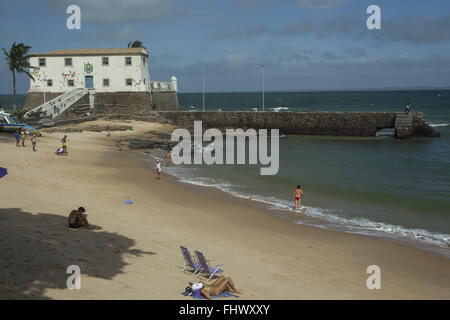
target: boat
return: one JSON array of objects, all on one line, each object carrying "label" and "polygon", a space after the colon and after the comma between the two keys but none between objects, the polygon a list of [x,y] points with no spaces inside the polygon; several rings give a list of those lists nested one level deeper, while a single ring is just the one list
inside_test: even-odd
[{"label": "boat", "polygon": [[35,134],[40,136],[40,134],[37,129],[26,124],[22,123],[21,123],[12,115],[7,113],[2,109],[0,109],[0,132],[15,132],[18,130],[20,131],[25,130],[26,135]]}]

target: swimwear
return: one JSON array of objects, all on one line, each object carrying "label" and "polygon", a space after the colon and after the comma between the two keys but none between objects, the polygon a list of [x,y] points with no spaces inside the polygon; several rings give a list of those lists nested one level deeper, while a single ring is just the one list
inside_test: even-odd
[{"label": "swimwear", "polygon": [[294,197],[297,199],[295,200],[300,200],[301,197],[299,196]]},{"label": "swimwear", "polygon": [[78,222],[79,221],[77,221],[73,223],[69,223],[69,227],[72,228],[79,228],[81,227]]}]

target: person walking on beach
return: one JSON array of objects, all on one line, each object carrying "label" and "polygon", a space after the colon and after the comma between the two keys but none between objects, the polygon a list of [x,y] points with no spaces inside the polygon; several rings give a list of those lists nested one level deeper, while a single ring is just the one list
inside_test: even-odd
[{"label": "person walking on beach", "polygon": [[36,142],[37,142],[35,134],[33,134],[31,142],[32,142],[32,145],[33,151],[36,151]]},{"label": "person walking on beach", "polygon": [[301,206],[301,199],[303,196],[303,192],[300,185],[297,185],[297,187],[294,192],[295,210],[300,210]]},{"label": "person walking on beach", "polygon": [[67,135],[63,135],[65,136],[61,139],[62,147],[63,148],[65,153],[67,153]]},{"label": "person walking on beach", "polygon": [[111,136],[110,127],[108,124],[106,127],[106,136],[109,137]]},{"label": "person walking on beach", "polygon": [[25,132],[22,130],[20,135],[22,147],[25,147]]},{"label": "person walking on beach", "polygon": [[161,170],[162,172],[161,161],[159,160],[157,160],[156,167],[157,179],[160,180],[161,180]]},{"label": "person walking on beach", "polygon": [[166,159],[166,166],[170,166],[171,162],[171,155],[170,150],[167,150],[165,157]]},{"label": "person walking on beach", "polygon": [[16,130],[15,135],[16,143],[16,147],[20,147],[20,135],[18,130]]}]

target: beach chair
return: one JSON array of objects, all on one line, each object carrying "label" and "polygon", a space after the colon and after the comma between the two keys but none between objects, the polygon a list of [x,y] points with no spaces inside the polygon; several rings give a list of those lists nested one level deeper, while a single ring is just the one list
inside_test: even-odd
[{"label": "beach chair", "polygon": [[192,261],[192,257],[189,251],[186,247],[182,246],[180,246],[185,262],[186,265],[185,266],[183,269],[184,272],[186,269],[187,268],[192,268],[190,269],[194,270],[194,275],[196,274],[200,267],[201,266],[197,263],[194,263],[193,259]]},{"label": "beach chair", "polygon": [[219,264],[214,267],[209,266],[209,261],[208,259],[207,261],[202,252],[195,250],[195,254],[197,258],[197,260],[200,265],[198,276],[201,274],[205,274],[210,275],[208,282],[216,273],[220,273],[224,271],[218,267],[223,266],[223,264]]}]

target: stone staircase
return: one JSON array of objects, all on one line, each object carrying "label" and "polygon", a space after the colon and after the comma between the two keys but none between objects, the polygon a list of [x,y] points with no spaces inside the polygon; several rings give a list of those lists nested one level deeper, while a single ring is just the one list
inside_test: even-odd
[{"label": "stone staircase", "polygon": [[59,96],[31,110],[24,114],[24,119],[30,122],[40,122],[38,123],[50,122],[56,117],[61,114],[69,108],[87,94],[90,93],[89,89],[83,89],[74,89],[70,91],[66,92]]},{"label": "stone staircase", "polygon": [[396,115],[394,127],[396,132],[396,137],[401,138],[412,136],[413,132],[414,121],[414,117],[412,113],[408,114],[404,113],[397,113]]}]

